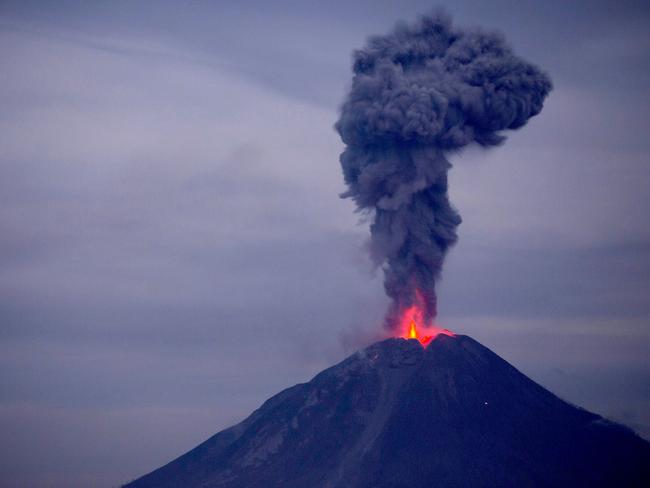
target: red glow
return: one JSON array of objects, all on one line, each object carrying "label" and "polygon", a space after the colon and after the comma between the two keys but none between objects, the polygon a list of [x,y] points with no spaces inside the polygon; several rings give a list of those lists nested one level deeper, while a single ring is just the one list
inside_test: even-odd
[{"label": "red glow", "polygon": [[417,339],[421,344],[425,346],[439,334],[454,336],[453,332],[448,330],[433,326],[424,326],[425,322],[422,311],[416,304],[404,310],[400,320],[399,329],[399,336],[408,339]]}]

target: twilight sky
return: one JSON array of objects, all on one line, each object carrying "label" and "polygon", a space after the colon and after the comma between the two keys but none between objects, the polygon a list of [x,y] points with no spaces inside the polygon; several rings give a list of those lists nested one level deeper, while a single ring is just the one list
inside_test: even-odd
[{"label": "twilight sky", "polygon": [[435,5],[445,5],[456,23],[502,30],[518,54],[548,70],[555,85],[542,113],[499,148],[484,152],[472,148],[452,159],[449,196],[463,217],[459,242],[447,259],[439,295],[440,325],[476,338],[562,398],[629,425],[650,438],[650,176],[648,156],[650,148],[650,7],[641,2],[479,1],[370,1],[1,2],[0,7],[0,466],[0,487],[113,487],[160,466],[245,416],[278,390],[300,382],[379,337],[387,300],[363,248],[369,231],[348,201],[337,198],[344,187],[337,156],[343,147],[332,126],[350,78],[350,54],[372,33],[385,33],[399,19],[411,20]]}]

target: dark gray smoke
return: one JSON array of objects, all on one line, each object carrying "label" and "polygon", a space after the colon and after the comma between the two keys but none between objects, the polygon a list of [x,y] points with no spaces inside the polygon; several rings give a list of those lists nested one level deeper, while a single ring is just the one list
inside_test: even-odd
[{"label": "dark gray smoke", "polygon": [[552,86],[549,77],[535,66],[514,55],[500,34],[456,28],[447,16],[440,13],[421,18],[413,25],[399,24],[389,35],[371,37],[364,48],[354,52],[352,86],[335,126],[346,146],[340,160],[348,190],[341,196],[352,198],[360,211],[370,212],[372,216],[370,248],[374,261],[384,269],[384,288],[393,301],[387,316],[387,326],[394,326],[404,310],[417,303],[427,324],[437,315],[435,284],[440,275],[445,255],[457,239],[456,229],[462,220],[448,200],[447,172],[452,167],[447,158],[449,154],[473,143],[486,147],[497,146],[505,140],[502,130],[520,128],[533,116],[539,113]]}]

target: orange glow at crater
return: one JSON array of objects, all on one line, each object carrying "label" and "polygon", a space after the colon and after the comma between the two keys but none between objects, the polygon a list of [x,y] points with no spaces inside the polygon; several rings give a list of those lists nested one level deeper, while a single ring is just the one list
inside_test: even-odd
[{"label": "orange glow at crater", "polygon": [[433,326],[428,326],[424,325],[425,321],[421,310],[416,304],[404,310],[400,320],[398,336],[408,339],[417,339],[424,347],[439,334],[454,336],[454,333],[446,329]]},{"label": "orange glow at crater", "polygon": [[409,338],[411,339],[415,339],[419,338],[417,336],[416,325],[414,321],[411,321],[410,325],[409,334]]}]

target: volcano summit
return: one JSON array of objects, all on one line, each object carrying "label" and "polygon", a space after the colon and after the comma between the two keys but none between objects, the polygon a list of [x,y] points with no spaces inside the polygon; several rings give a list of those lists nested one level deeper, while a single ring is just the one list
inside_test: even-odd
[{"label": "volcano summit", "polygon": [[268,400],[242,423],[220,432],[176,460],[126,485],[130,488],[200,487],[205,488],[276,487],[291,488],[319,487],[328,488],[469,487],[650,486],[650,444],[625,427],[563,401],[518,371],[504,360],[468,336],[439,334],[424,348],[418,340],[392,338],[372,345],[317,375],[310,382],[293,386]]}]

